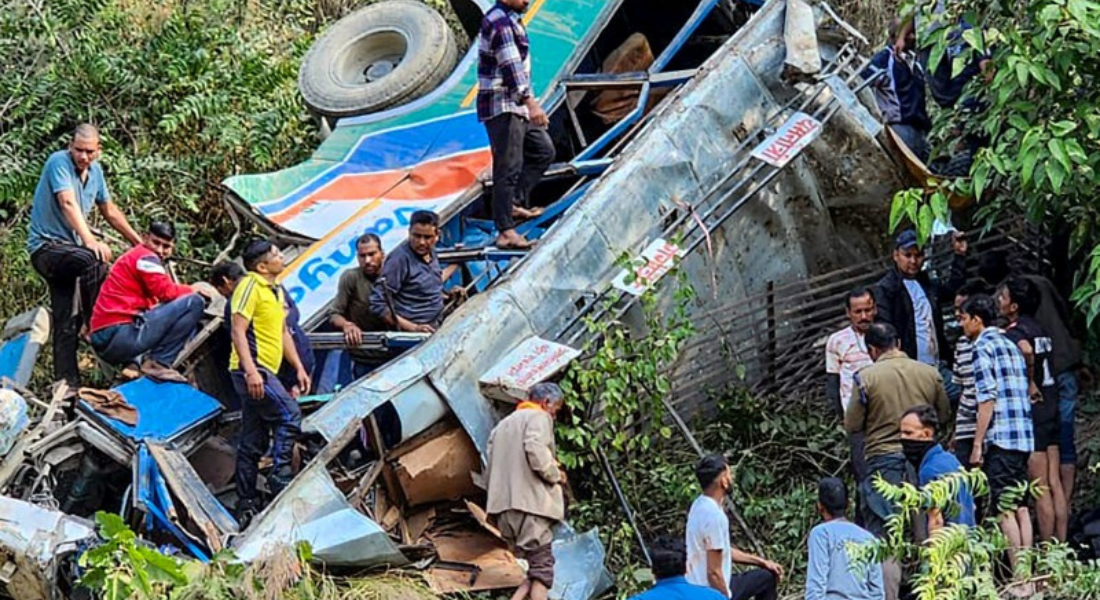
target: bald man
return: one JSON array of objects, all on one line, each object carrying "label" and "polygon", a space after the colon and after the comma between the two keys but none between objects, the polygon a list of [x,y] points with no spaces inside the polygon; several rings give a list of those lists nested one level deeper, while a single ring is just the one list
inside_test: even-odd
[{"label": "bald man", "polygon": [[[93,235],[86,218],[94,203],[107,223],[133,245],[139,245],[143,240],[130,225],[121,210],[112,202],[98,158],[100,154],[99,131],[91,124],[80,124],[74,131],[67,149],[54,152],[46,161],[34,194],[27,248],[34,268],[45,280],[50,292],[55,380],[66,380],[74,388],[80,384],[76,353],[80,328],[89,318],[112,256],[111,248]],[[73,306],[79,282],[80,306]]]}]

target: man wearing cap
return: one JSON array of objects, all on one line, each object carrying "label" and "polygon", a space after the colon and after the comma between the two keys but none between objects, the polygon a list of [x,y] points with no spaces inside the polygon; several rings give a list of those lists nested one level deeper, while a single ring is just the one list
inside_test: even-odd
[{"label": "man wearing cap", "polygon": [[955,291],[965,283],[965,260],[968,244],[958,232],[953,233],[952,241],[953,257],[948,280],[942,283],[932,280],[923,269],[925,258],[923,249],[919,246],[916,232],[910,229],[897,236],[893,253],[893,267],[873,286],[877,312],[876,321],[892,324],[895,329],[902,349],[909,357],[929,365],[937,366],[941,357],[948,359],[948,345],[945,338],[942,317],[939,310],[940,300],[953,298]]},{"label": "man wearing cap", "polygon": [[527,401],[521,402],[513,413],[500,421],[490,435],[487,454],[488,458],[484,478],[487,490],[487,513],[494,517],[503,537],[513,549],[517,557],[526,559],[529,566],[526,580],[511,598],[518,600],[529,597],[533,600],[545,600],[549,590],[553,587],[554,559],[551,549],[553,524],[564,519],[564,498],[562,486],[566,480],[555,456],[553,422],[564,401],[561,389],[554,383],[539,383],[531,388]]}]

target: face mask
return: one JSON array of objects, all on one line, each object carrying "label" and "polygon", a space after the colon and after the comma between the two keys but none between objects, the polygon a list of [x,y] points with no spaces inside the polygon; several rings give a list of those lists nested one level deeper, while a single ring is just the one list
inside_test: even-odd
[{"label": "face mask", "polygon": [[903,452],[908,462],[913,464],[919,466],[928,450],[935,444],[934,440],[901,440]]}]

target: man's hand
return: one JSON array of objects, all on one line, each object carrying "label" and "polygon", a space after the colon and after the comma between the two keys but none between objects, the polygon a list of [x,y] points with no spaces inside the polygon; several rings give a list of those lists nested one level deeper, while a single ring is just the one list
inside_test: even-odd
[{"label": "man's hand", "polygon": [[533,96],[526,99],[525,106],[527,107],[530,121],[536,126],[544,128],[548,126],[548,116],[537,100],[536,101]]},{"label": "man's hand", "polygon": [[781,565],[772,561],[765,559],[761,559],[761,566],[774,574],[777,580],[781,580],[784,575],[784,570]]},{"label": "man's hand", "polygon": [[345,342],[348,347],[358,347],[362,342],[362,330],[354,322],[347,321],[343,328],[344,338]]},{"label": "man's hand", "polygon": [[961,256],[965,256],[968,252],[968,243],[964,235],[960,232],[957,231],[952,234],[952,249],[954,253]]},{"label": "man's hand", "polygon": [[465,287],[459,285],[452,288],[446,292],[447,295],[450,300],[462,301],[466,299],[467,293]]},{"label": "man's hand", "polygon": [[970,463],[972,467],[981,466],[983,462],[982,449],[980,444],[975,443],[974,447],[971,453],[970,459]]},{"label": "man's hand", "polygon": [[411,331],[413,332],[433,334],[435,332],[435,328],[428,324],[413,324]]},{"label": "man's hand", "polygon": [[1034,381],[1029,383],[1029,397],[1032,404],[1041,403],[1044,399],[1041,391]]},{"label": "man's hand", "polygon": [[304,368],[299,367],[296,374],[298,383],[299,393],[302,395],[308,395],[311,389],[311,378]]},{"label": "man's hand", "polygon": [[108,244],[97,240],[93,240],[85,245],[87,248],[92,251],[96,258],[102,262],[106,263],[110,263],[112,259],[112,251]]},{"label": "man's hand", "polygon": [[262,400],[264,396],[264,392],[263,385],[264,381],[262,376],[258,371],[254,370],[246,373],[245,378],[247,390],[250,398],[254,400]]}]

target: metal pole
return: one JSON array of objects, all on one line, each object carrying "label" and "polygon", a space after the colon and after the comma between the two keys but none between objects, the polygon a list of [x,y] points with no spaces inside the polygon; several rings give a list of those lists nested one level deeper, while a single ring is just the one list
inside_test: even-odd
[{"label": "metal pole", "polygon": [[625,514],[636,536],[647,565],[652,567],[652,562],[647,545],[637,525],[634,513],[629,502],[626,498],[611,468],[607,458],[602,448],[598,447],[595,452],[603,470],[609,479],[620,503],[621,507]]}]

